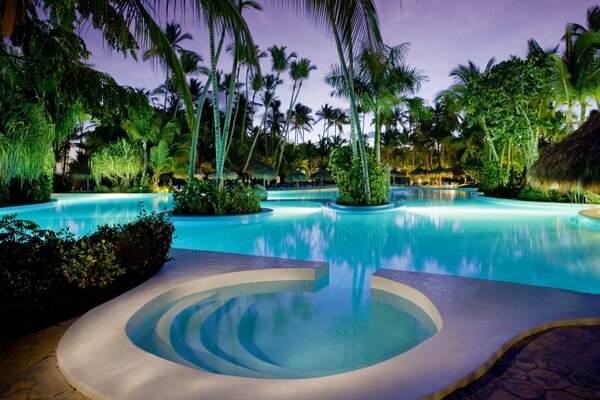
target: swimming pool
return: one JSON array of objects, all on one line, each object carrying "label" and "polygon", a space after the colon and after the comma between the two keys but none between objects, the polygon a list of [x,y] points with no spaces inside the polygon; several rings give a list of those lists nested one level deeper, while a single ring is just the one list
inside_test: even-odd
[{"label": "swimming pool", "polygon": [[[272,319],[279,315],[286,315],[285,325],[294,327],[304,308],[312,311],[309,325],[319,329],[302,333],[292,328],[285,338],[297,333],[297,339],[316,337],[334,329],[347,333],[353,341],[385,336],[376,330],[380,311],[390,320],[389,310],[377,311],[369,289],[369,278],[377,269],[385,268],[453,275],[553,287],[600,294],[600,230],[596,221],[585,220],[576,213],[582,207],[575,205],[530,203],[484,198],[469,190],[431,190],[395,189],[394,198],[406,200],[406,207],[379,213],[346,213],[323,207],[324,202],[335,197],[335,191],[306,192],[277,192],[263,206],[274,210],[268,218],[257,218],[238,224],[227,219],[211,218],[196,221],[174,218],[175,232],[173,247],[330,262],[329,285],[317,291],[289,291],[281,296],[269,296],[271,288],[250,299],[234,300],[241,304],[261,303],[265,314]],[[61,195],[56,203],[3,210],[3,214],[18,211],[20,218],[36,220],[42,227],[56,229],[68,227],[77,234],[92,232],[97,224],[126,222],[137,215],[139,204],[159,211],[170,207],[170,195]],[[353,368],[369,365],[402,352],[404,348],[390,346],[379,353],[360,356]],[[433,334],[426,321],[415,329],[420,333],[411,338],[413,345]],[[254,331],[251,336],[260,343],[262,334],[271,338],[277,325],[263,333]],[[182,352],[198,343],[183,341],[174,345]],[[334,361],[323,375],[342,371]],[[242,317],[231,325],[237,329],[250,323]],[[194,316],[183,313],[179,316],[183,326]],[[298,363],[289,365],[286,371],[293,370],[307,360],[300,357]],[[299,344],[297,355],[308,350]],[[398,320],[411,317],[391,315]],[[413,315],[410,324],[420,320]],[[281,342],[273,350],[285,347]],[[222,314],[231,315],[225,307]],[[237,374],[228,370],[216,372]],[[398,344],[397,337],[389,343]]]},{"label": "swimming pool", "polygon": [[[553,287],[600,294],[600,224],[577,215],[580,205],[534,203],[484,198],[469,190],[432,190],[398,189],[394,191],[396,198],[404,198],[407,206],[392,212],[365,214],[338,213],[322,207],[322,202],[334,198],[336,192],[328,189],[321,191],[294,191],[270,193],[270,198],[282,199],[263,202],[263,206],[273,210],[272,217],[244,224],[222,223],[218,219],[196,222],[174,219],[175,231],[172,247],[312,260],[328,261],[330,265],[330,285],[355,289],[357,297],[367,285],[368,277],[378,269],[386,268],[435,273]],[[54,196],[58,201],[46,204],[2,209],[0,215],[18,213],[19,218],[35,220],[42,228],[58,229],[67,227],[77,235],[92,232],[98,224],[126,222],[135,218],[142,203],[145,208],[160,211],[171,207],[171,195],[65,195]]]}]

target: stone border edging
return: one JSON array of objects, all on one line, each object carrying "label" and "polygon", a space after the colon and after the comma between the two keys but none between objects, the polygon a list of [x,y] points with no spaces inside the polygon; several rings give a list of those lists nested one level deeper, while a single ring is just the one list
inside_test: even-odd
[{"label": "stone border edging", "polygon": [[296,269],[305,267],[316,269],[324,264],[272,258],[187,250],[173,250],[176,260],[167,263],[157,276],[133,290],[87,313],[68,330],[58,346],[57,355],[59,366],[71,384],[92,398],[134,399],[161,398],[179,399],[200,398],[239,399],[253,393],[253,397],[265,399],[367,399],[428,398],[437,399],[483,374],[496,359],[512,344],[531,333],[553,326],[571,324],[576,321],[600,323],[600,296],[569,291],[502,282],[383,269],[374,274],[373,288],[389,285],[390,290],[408,291],[441,325],[440,331],[428,340],[400,355],[369,367],[332,376],[304,379],[255,379],[212,374],[167,361],[137,348],[126,336],[125,327],[130,317],[146,303],[168,289],[199,278],[207,284],[228,275],[236,280],[245,274],[264,282],[273,268]]}]

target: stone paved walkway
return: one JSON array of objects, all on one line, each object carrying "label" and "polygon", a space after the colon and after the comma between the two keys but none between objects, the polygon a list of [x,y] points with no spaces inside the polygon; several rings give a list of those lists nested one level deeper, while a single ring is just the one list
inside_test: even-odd
[{"label": "stone paved walkway", "polygon": [[[466,399],[471,400],[487,399],[496,400],[543,399],[556,400],[587,399],[600,399],[600,325],[590,327],[578,327],[556,328],[532,336],[518,343],[506,353],[486,375],[464,388],[445,398],[448,400]],[[56,348],[63,333],[75,320],[71,320],[24,337],[12,343],[0,347],[0,399],[40,399],[85,400],[84,396],[72,388],[60,372],[56,364]]]},{"label": "stone paved walkway", "polygon": [[11,343],[0,346],[0,399],[32,399],[81,400],[86,399],[70,385],[59,370],[56,359],[56,349],[63,334],[66,330],[76,319],[73,319],[23,337]]},{"label": "stone paved walkway", "polygon": [[551,329],[532,336],[516,344],[502,357],[486,375],[462,389],[446,397],[447,400],[466,399],[471,400],[488,399],[492,400],[547,399],[551,400],[600,399],[600,325],[589,327],[571,327]]}]

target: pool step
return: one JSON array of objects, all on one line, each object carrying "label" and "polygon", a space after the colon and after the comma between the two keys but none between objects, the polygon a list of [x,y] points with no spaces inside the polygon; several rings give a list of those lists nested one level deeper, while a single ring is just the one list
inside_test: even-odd
[{"label": "pool step", "polygon": [[[203,305],[193,305],[179,313],[176,324],[171,327],[171,338],[179,337],[178,342],[171,341],[172,346],[177,353],[195,366],[216,373],[227,373],[251,377],[262,378],[266,378],[269,376],[257,371],[246,368],[229,359],[221,354],[215,353],[215,349],[208,347],[202,337],[206,335],[205,328],[206,320],[221,312],[223,308],[229,308],[231,303],[235,300],[228,299],[226,300],[216,300],[204,307],[200,309],[195,308]],[[214,332],[209,332],[208,335],[214,335]]]},{"label": "pool step", "polygon": [[[279,377],[292,376],[296,378],[306,378],[314,376],[314,372],[294,369],[282,366],[271,360],[265,354],[254,354],[261,351],[256,348],[252,353],[240,340],[242,327],[241,322],[248,318],[252,318],[249,314],[256,313],[256,305],[247,298],[238,297],[229,302],[205,321],[202,330],[201,340],[206,348],[218,357],[226,359],[230,362],[247,370],[251,370],[269,377]],[[222,370],[221,373],[236,374],[233,370]],[[230,338],[226,341],[219,341],[218,338]]]}]

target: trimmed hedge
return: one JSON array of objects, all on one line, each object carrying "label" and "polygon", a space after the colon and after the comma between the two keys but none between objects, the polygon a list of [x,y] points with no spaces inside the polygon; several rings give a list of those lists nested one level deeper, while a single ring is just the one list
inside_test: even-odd
[{"label": "trimmed hedge", "polygon": [[138,285],[156,273],[167,261],[174,229],[172,224],[161,215],[142,211],[136,221],[126,224],[99,227],[95,233],[78,238],[67,230],[55,231],[41,229],[33,222],[16,219],[14,215],[3,217],[0,221],[0,310],[0,317],[5,323],[0,339],[5,340],[42,327],[73,317]]}]

